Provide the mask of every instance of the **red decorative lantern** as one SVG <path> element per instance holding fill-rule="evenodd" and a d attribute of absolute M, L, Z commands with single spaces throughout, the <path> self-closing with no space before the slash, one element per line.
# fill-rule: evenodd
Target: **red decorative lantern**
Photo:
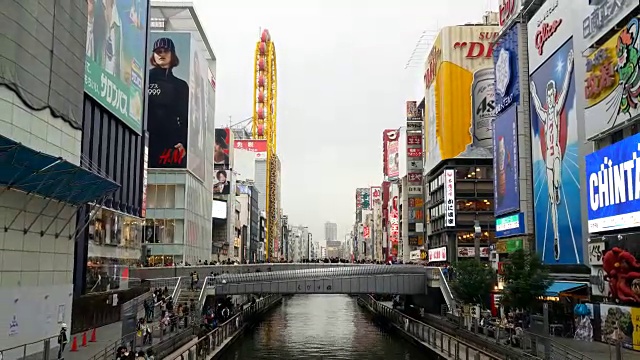
<path fill-rule="evenodd" d="M 257 132 L 259 137 L 263 137 L 264 135 L 264 124 L 258 124 L 257 128 Z"/>
<path fill-rule="evenodd" d="M 261 89 L 259 89 L 258 94 L 258 102 L 260 103 L 264 103 L 265 101 L 266 96 L 264 91 Z"/>
<path fill-rule="evenodd" d="M 264 57 L 261 57 L 258 62 L 258 68 L 260 71 L 264 71 L 266 68 L 266 61 Z"/>
<path fill-rule="evenodd" d="M 258 106 L 257 113 L 258 119 L 263 120 L 266 118 L 266 109 L 265 109 L 263 104 L 259 104 Z"/>
<path fill-rule="evenodd" d="M 266 55 L 267 50 L 267 46 L 265 42 L 261 42 L 259 45 L 259 51 L 260 55 Z"/>
<path fill-rule="evenodd" d="M 261 39 L 263 42 L 267 42 L 271 40 L 269 31 L 266 29 L 264 30 L 263 30 L 261 35 Z"/>
<path fill-rule="evenodd" d="M 258 78 L 258 83 L 259 87 L 264 87 L 266 81 L 264 75 L 260 75 Z"/>

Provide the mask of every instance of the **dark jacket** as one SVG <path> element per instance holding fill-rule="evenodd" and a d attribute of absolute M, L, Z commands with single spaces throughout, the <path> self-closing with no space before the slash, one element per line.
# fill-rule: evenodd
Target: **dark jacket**
<path fill-rule="evenodd" d="M 182 143 L 186 152 L 188 137 L 189 95 L 189 86 L 185 81 L 174 76 L 172 70 L 156 67 L 149 70 L 148 111 L 147 127 L 149 134 L 149 167 L 176 168 L 186 168 L 186 157 L 183 158 L 181 163 L 175 163 L 174 157 L 162 157 L 169 151 L 173 151 L 176 144 Z"/>

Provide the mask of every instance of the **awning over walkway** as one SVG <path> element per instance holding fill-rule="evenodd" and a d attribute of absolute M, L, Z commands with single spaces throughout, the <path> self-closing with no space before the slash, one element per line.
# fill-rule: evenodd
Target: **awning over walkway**
<path fill-rule="evenodd" d="M 552 283 L 545 293 L 545 296 L 558 296 L 562 293 L 572 292 L 586 288 L 588 284 L 584 283 L 572 282 L 557 281 Z"/>
<path fill-rule="evenodd" d="M 98 200 L 118 189 L 120 185 L 88 169 L 82 168 L 59 157 L 55 157 L 35 150 L 0 135 L 0 186 L 16 189 L 31 194 L 75 205 L 81 205 Z"/>

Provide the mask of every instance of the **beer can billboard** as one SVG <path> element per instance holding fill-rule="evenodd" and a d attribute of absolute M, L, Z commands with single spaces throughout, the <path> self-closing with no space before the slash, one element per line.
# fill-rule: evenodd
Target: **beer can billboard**
<path fill-rule="evenodd" d="M 491 150 L 492 144 L 492 121 L 495 117 L 495 93 L 492 49 L 493 43 L 497 38 L 500 26 L 450 26 L 442 29 L 435 41 L 426 62 L 424 78 L 425 86 L 425 113 L 424 130 L 426 142 L 425 155 L 425 170 L 429 171 L 441 161 L 455 157 L 466 150 L 468 146 L 473 145 Z"/>

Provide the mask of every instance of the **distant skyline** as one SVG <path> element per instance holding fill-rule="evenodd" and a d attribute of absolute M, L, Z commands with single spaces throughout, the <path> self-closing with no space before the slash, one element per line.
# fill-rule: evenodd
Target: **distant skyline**
<path fill-rule="evenodd" d="M 260 29 L 269 29 L 276 46 L 278 66 L 277 151 L 282 163 L 282 207 L 290 222 L 307 226 L 317 240 L 324 238 L 323 226 L 326 219 L 334 219 L 341 233 L 348 233 L 355 219 L 355 188 L 377 186 L 382 183 L 382 129 L 399 128 L 405 121 L 405 101 L 422 99 L 424 92 L 422 83 L 426 50 L 419 51 L 412 67 L 404 68 L 424 31 L 435 34 L 440 27 L 480 21 L 486 10 L 498 10 L 498 0 L 459 0 L 455 2 L 414 0 L 395 1 L 379 0 L 362 1 L 348 0 L 265 1 L 251 0 L 220 1 L 194 0 L 196 9 L 216 56 L 216 127 L 228 126 L 231 117 L 234 122 L 250 117 L 252 113 L 254 53 Z"/>

